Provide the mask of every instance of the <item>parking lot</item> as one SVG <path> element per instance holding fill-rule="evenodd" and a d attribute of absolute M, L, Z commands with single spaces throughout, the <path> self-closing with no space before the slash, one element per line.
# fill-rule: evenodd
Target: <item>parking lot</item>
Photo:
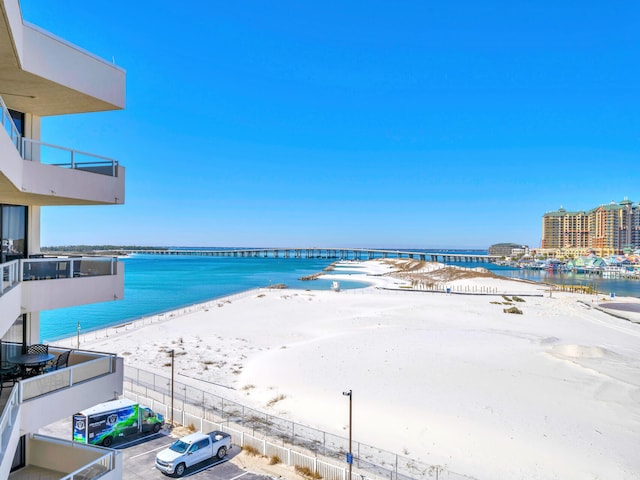
<path fill-rule="evenodd" d="M 113 444 L 114 448 L 122 452 L 124 465 L 123 480 L 130 480 L 147 479 L 155 477 L 159 479 L 169 478 L 154 467 L 156 453 L 170 445 L 175 439 L 168 436 L 166 432 L 161 431 L 160 433 L 122 444 Z M 189 468 L 182 478 L 186 478 L 214 480 L 233 480 L 241 478 L 245 480 L 266 480 L 271 478 L 243 470 L 228 461 L 240 452 L 239 446 L 234 446 L 228 453 L 226 458 L 221 461 L 216 459 L 201 463 Z"/>
<path fill-rule="evenodd" d="M 112 448 L 120 451 L 123 457 L 123 480 L 155 479 L 160 480 L 172 478 L 165 475 L 154 467 L 156 453 L 172 444 L 175 438 L 170 437 L 168 431 L 162 429 L 160 433 L 137 437 L 132 437 L 127 441 L 114 442 Z M 229 461 L 240 452 L 240 447 L 234 445 L 223 461 L 216 459 L 192 466 L 185 473 L 182 478 L 189 478 L 195 480 L 234 480 L 238 479 L 247 480 L 271 480 L 271 477 L 243 470 Z M 71 420 L 65 420 L 41 429 L 42 434 L 68 439 L 71 434 Z"/>

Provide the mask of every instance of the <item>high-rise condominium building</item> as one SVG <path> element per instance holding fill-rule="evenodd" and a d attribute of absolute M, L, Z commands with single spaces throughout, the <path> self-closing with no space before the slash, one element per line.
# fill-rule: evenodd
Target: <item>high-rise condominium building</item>
<path fill-rule="evenodd" d="M 122 109 L 125 101 L 125 74 L 123 70 L 23 20 L 19 0 L 0 0 L 0 107 L 3 127 L 0 133 L 0 338 L 0 374 L 2 381 L 0 397 L 0 478 L 61 478 L 73 472 L 83 472 L 93 479 L 101 471 L 105 480 L 122 478 L 121 456 L 115 452 L 42 436 L 35 433 L 42 427 L 98 403 L 116 398 L 122 391 L 123 361 L 115 355 L 84 350 L 80 346 L 70 351 L 42 344 L 40 333 L 40 311 L 123 298 L 124 268 L 113 258 L 45 258 L 40 251 L 40 211 L 43 206 L 101 205 L 122 204 L 124 200 L 124 168 L 115 161 L 93 153 L 74 150 L 72 145 L 60 146 L 41 142 L 41 119 L 48 116 Z"/>
<path fill-rule="evenodd" d="M 569 212 L 562 208 L 557 211 L 544 213 L 542 224 L 542 249 L 571 249 L 582 248 L 591 250 L 602 256 L 624 253 L 625 250 L 640 248 L 640 205 L 636 204 L 625 198 L 622 202 L 603 205 L 587 211 L 581 211 Z"/>

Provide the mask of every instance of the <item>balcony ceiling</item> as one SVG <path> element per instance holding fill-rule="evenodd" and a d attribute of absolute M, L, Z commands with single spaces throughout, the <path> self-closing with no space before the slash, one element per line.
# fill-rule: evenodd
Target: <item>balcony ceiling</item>
<path fill-rule="evenodd" d="M 5 0 L 0 0 L 0 94 L 9 108 L 42 116 L 46 116 L 73 113 L 115 110 L 121 107 L 48 79 L 26 71 L 22 68 L 10 27 L 7 11 L 5 7 Z"/>

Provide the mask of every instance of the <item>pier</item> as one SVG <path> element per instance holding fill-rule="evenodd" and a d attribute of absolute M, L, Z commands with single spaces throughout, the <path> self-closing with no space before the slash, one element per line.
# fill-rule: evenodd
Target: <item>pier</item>
<path fill-rule="evenodd" d="M 408 251 L 379 249 L 339 248 L 314 248 L 263 248 L 241 249 L 160 249 L 142 249 L 120 250 L 124 254 L 177 255 L 206 256 L 217 257 L 276 258 L 317 259 L 356 260 L 386 259 L 384 258 L 411 259 L 426 261 L 448 263 L 493 263 L 502 257 L 470 253 Z"/>

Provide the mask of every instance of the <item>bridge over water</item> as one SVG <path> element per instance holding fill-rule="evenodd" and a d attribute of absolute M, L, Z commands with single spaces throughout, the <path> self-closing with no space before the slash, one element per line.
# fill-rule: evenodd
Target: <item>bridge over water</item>
<path fill-rule="evenodd" d="M 140 249 L 122 250 L 123 253 L 130 253 L 160 255 L 189 255 L 219 257 L 279 258 L 317 259 L 362 260 L 393 258 L 400 258 L 439 262 L 448 262 L 491 263 L 497 261 L 500 257 L 496 256 L 470 253 L 450 252 L 433 252 L 354 248 L 314 248 L 265 248 L 205 250 L 201 249 Z"/>

